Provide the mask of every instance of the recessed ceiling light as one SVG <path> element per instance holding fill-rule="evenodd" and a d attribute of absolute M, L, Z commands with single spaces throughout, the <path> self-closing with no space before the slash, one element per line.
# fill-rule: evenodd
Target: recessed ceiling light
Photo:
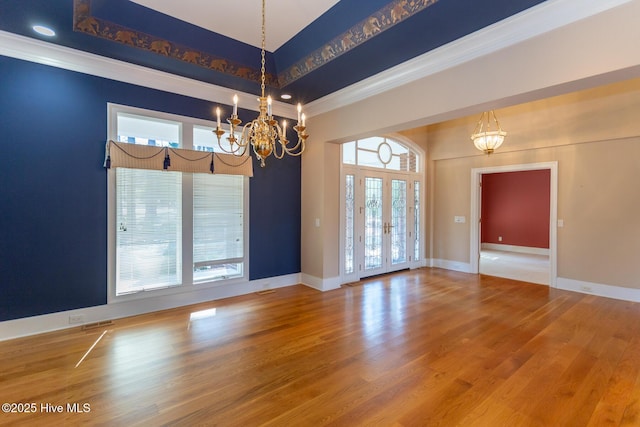
<path fill-rule="evenodd" d="M 281 97 L 281 99 L 288 100 L 292 98 L 293 97 L 289 94 L 282 94 Z"/>
<path fill-rule="evenodd" d="M 36 25 L 32 27 L 34 31 L 42 35 L 50 37 L 55 36 L 55 31 L 52 29 L 48 27 L 39 25 Z"/>

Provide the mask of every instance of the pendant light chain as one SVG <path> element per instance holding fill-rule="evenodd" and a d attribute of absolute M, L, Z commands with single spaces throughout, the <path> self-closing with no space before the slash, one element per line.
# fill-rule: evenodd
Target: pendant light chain
<path fill-rule="evenodd" d="M 264 97 L 265 87 L 265 29 L 265 1 L 267 0 L 262 0 L 262 31 L 261 38 L 262 36 L 261 45 L 261 89 L 262 97 Z"/>

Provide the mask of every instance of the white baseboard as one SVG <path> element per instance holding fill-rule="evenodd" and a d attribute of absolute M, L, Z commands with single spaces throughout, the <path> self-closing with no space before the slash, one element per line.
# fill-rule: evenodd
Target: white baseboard
<path fill-rule="evenodd" d="M 441 268 L 456 271 L 468 273 L 472 272 L 470 263 L 468 263 L 439 259 L 431 259 L 428 266 L 432 267 Z"/>
<path fill-rule="evenodd" d="M 320 291 L 328 291 L 340 288 L 341 284 L 340 277 L 328 278 L 320 278 L 307 274 L 301 273 L 301 283 L 307 286 Z"/>
<path fill-rule="evenodd" d="M 301 273 L 296 273 L 288 275 L 250 281 L 245 283 L 218 286 L 181 293 L 115 303 L 24 318 L 0 322 L 0 341 L 80 326 L 84 324 L 89 324 L 189 305 L 257 292 L 267 289 L 272 289 L 301 284 Z M 69 324 L 69 317 L 79 314 L 85 320 L 81 323 Z"/>
<path fill-rule="evenodd" d="M 549 255 L 549 248 L 542 248 L 530 247 L 511 245 L 488 243 L 481 243 L 481 249 L 494 250 L 509 252 L 523 253 L 539 255 Z"/>
<path fill-rule="evenodd" d="M 416 260 L 411 264 L 410 269 L 420 268 L 427 267 L 431 266 L 431 259 L 427 259 L 423 258 L 423 259 Z"/>
<path fill-rule="evenodd" d="M 640 289 L 632 288 L 581 281 L 566 278 L 558 277 L 556 279 L 555 288 L 603 297 L 635 302 L 640 302 Z M 469 264 L 447 260 L 433 259 L 428 259 L 427 266 L 441 268 L 450 270 L 471 273 Z"/>
<path fill-rule="evenodd" d="M 640 302 L 640 289 L 601 284 L 558 277 L 556 283 L 556 287 L 560 289 L 615 299 L 636 302 Z"/>
<path fill-rule="evenodd" d="M 69 317 L 73 315 L 83 315 L 86 324 L 115 319 L 231 297 L 264 290 L 266 284 L 272 289 L 295 285 L 300 283 L 320 291 L 327 291 L 340 288 L 340 277 L 324 279 L 305 274 L 292 274 L 288 275 L 257 280 L 245 283 L 204 289 L 192 292 L 104 305 L 0 322 L 0 341 L 80 326 L 80 324 L 69 324 Z M 640 302 L 640 289 L 601 284 L 558 277 L 555 286 L 560 289 L 627 301 Z M 467 273 L 470 273 L 470 264 L 461 262 L 437 259 L 427 259 L 424 266 L 440 268 Z"/>

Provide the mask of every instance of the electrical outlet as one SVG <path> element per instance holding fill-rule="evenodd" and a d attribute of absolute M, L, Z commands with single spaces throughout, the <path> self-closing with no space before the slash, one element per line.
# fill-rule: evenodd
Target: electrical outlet
<path fill-rule="evenodd" d="M 69 318 L 69 324 L 79 324 L 84 323 L 85 319 L 85 318 L 83 314 L 76 314 L 74 315 L 70 315 Z"/>
<path fill-rule="evenodd" d="M 581 285 L 579 289 L 585 292 L 592 293 L 593 291 L 592 287 L 587 285 Z"/>

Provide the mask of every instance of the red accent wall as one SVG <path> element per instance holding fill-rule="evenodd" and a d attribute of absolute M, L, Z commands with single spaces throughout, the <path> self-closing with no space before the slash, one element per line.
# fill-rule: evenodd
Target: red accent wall
<path fill-rule="evenodd" d="M 482 183 L 481 242 L 540 248 L 549 248 L 550 181 L 550 169 L 486 174 L 482 174 Z M 502 241 L 498 240 L 502 235 Z"/>

